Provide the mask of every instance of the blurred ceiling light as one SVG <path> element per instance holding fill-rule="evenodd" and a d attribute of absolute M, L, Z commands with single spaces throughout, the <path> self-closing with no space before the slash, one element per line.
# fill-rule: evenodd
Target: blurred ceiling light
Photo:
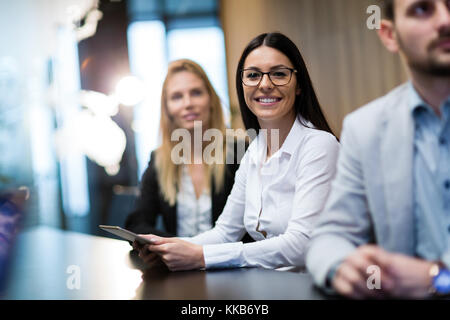
<path fill-rule="evenodd" d="M 120 170 L 120 166 L 119 164 L 115 164 L 110 166 L 105 167 L 105 171 L 109 176 L 113 176 L 117 175 Z"/>
<path fill-rule="evenodd" d="M 84 0 L 83 2 L 70 5 L 67 6 L 65 12 L 65 23 L 69 28 L 74 30 L 76 35 L 77 41 L 79 42 L 96 34 L 98 21 L 102 19 L 103 13 L 98 9 L 99 5 L 99 0 Z"/>
<path fill-rule="evenodd" d="M 80 93 L 80 104 L 85 107 L 92 111 L 95 115 L 103 115 L 112 117 L 118 113 L 119 109 L 118 102 L 114 96 L 108 96 L 100 92 L 83 90 Z"/>
<path fill-rule="evenodd" d="M 126 76 L 119 81 L 116 86 L 115 93 L 114 95 L 120 103 L 126 106 L 133 106 L 138 104 L 144 100 L 145 94 L 145 89 L 142 81 L 137 78 L 133 76 Z"/>
<path fill-rule="evenodd" d="M 94 10 L 89 11 L 85 17 L 84 16 L 85 22 L 82 26 L 77 28 L 76 31 L 77 41 L 79 42 L 96 34 L 97 26 L 98 22 L 103 16 L 102 12 L 96 9 L 92 9 Z"/>
<path fill-rule="evenodd" d="M 71 152 L 79 150 L 85 154 L 88 158 L 104 168 L 109 175 L 113 175 L 117 174 L 120 168 L 120 164 L 126 145 L 126 136 L 122 129 L 112 120 L 107 116 L 94 114 L 88 110 L 83 110 L 77 114 L 75 118 L 67 123 L 63 128 L 57 131 L 56 138 L 56 145 L 58 156 L 61 158 L 69 156 Z"/>

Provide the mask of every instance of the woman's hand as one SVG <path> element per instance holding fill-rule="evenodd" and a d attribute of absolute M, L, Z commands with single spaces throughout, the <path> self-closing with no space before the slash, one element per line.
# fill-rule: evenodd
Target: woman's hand
<path fill-rule="evenodd" d="M 147 265 L 152 265 L 160 259 L 164 262 L 171 271 L 180 271 L 198 269 L 204 268 L 205 266 L 203 251 L 203 247 L 177 238 L 165 238 L 152 235 L 144 235 L 142 236 L 150 240 L 155 244 L 143 246 L 139 251 L 139 255 Z"/>
<path fill-rule="evenodd" d="M 150 252 L 148 249 L 148 245 L 144 245 L 134 241 L 132 245 L 134 250 L 135 250 L 139 253 L 138 255 L 141 259 L 147 266 L 148 267 L 154 267 L 160 265 L 164 265 L 159 256 L 155 253 Z"/>

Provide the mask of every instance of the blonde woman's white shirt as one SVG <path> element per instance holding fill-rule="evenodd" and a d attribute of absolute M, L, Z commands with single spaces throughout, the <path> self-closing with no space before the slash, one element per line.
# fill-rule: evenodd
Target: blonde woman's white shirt
<path fill-rule="evenodd" d="M 329 193 L 331 182 L 335 174 L 335 167 L 340 145 L 334 136 L 326 132 L 306 127 L 297 119 L 280 149 L 267 160 L 266 136 L 261 134 L 251 143 L 241 162 L 239 169 L 236 173 L 234 185 L 223 211 L 214 228 L 199 235 L 185 240 L 203 245 L 206 268 L 249 267 L 261 267 L 271 269 L 303 269 L 305 264 L 305 255 L 311 234 Z M 240 241 L 247 231 L 255 242 L 245 244 Z"/>
<path fill-rule="evenodd" d="M 204 189 L 201 195 L 197 198 L 192 180 L 187 167 L 183 165 L 181 176 L 180 190 L 177 194 L 177 234 L 181 237 L 191 237 L 211 229 L 212 227 L 212 204 L 209 190 Z"/>

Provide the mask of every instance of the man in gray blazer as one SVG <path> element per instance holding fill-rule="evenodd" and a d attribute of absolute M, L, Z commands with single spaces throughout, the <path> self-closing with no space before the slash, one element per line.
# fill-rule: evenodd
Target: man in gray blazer
<path fill-rule="evenodd" d="M 450 189 L 450 6 L 448 0 L 385 0 L 386 18 L 382 20 L 379 37 L 390 52 L 399 52 L 410 72 L 412 80 L 345 117 L 341 139 L 342 145 L 338 162 L 338 170 L 324 211 L 313 235 L 307 255 L 307 266 L 318 286 L 352 298 L 425 298 L 436 292 L 441 294 L 450 293 Z"/>

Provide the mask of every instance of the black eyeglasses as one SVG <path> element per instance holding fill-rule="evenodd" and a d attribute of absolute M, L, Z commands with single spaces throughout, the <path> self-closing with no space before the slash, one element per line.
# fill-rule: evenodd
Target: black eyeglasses
<path fill-rule="evenodd" d="M 241 77 L 242 81 L 245 86 L 254 87 L 259 86 L 265 74 L 267 74 L 272 83 L 276 86 L 283 86 L 288 84 L 291 80 L 292 74 L 297 72 L 297 70 L 291 68 L 283 67 L 282 68 L 278 68 L 268 72 L 264 72 L 253 69 L 245 69 L 241 71 Z"/>

